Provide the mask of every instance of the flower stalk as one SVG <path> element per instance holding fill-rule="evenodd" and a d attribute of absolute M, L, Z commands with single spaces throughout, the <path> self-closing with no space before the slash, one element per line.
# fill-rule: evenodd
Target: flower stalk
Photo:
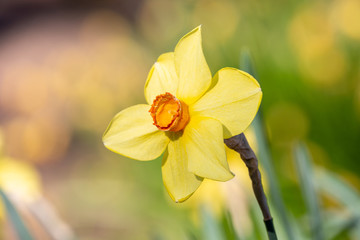
<path fill-rule="evenodd" d="M 261 179 L 261 174 L 258 167 L 258 161 L 256 156 L 254 152 L 250 146 L 244 134 L 242 133 L 232 137 L 228 139 L 224 139 L 225 144 L 231 149 L 232 149 L 239 153 L 241 158 L 244 162 L 248 169 L 250 178 L 252 182 L 252 185 L 254 193 L 263 215 L 264 221 L 268 236 L 269 240 L 276 240 L 277 238 L 272 218 L 264 191 Z"/>

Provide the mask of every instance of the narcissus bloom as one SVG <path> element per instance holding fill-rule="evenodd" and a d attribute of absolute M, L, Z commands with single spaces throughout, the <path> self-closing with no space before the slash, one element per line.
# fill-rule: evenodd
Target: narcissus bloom
<path fill-rule="evenodd" d="M 115 116 L 104 133 L 103 140 L 105 146 L 115 152 L 133 159 L 145 161 L 152 160 L 164 153 L 162 163 L 162 173 L 164 185 L 172 199 L 177 202 L 185 201 L 200 185 L 204 178 L 220 181 L 227 181 L 233 177 L 227 162 L 223 139 L 242 133 L 248 127 L 255 116 L 261 102 L 262 94 L 259 84 L 253 77 L 242 71 L 232 68 L 224 68 L 218 71 L 213 78 L 205 59 L 202 50 L 201 27 L 199 26 L 186 35 L 178 42 L 174 52 L 166 53 L 161 55 L 151 69 L 145 85 L 145 97 L 148 104 L 140 104 L 124 109 Z"/>

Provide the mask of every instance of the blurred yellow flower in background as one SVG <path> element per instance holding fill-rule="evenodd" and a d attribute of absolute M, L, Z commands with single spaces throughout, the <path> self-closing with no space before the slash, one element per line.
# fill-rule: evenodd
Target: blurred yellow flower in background
<path fill-rule="evenodd" d="M 298 58 L 299 67 L 306 80 L 310 81 L 311 84 L 319 88 L 339 86 L 346 72 L 348 63 L 344 54 L 338 44 L 336 36 L 336 32 L 324 3 L 317 3 L 315 4 L 304 4 L 294 16 L 289 25 L 288 36 L 291 44 Z"/>
<path fill-rule="evenodd" d="M 333 2 L 332 7 L 332 12 L 334 24 L 336 24 L 340 31 L 349 37 L 358 40 L 360 40 L 360 13 L 359 15 L 360 7 L 360 2 L 356 0 L 338 0 Z"/>
<path fill-rule="evenodd" d="M 41 176 L 35 167 L 30 163 L 20 160 L 11 158 L 5 155 L 2 148 L 4 144 L 4 140 L 1 129 L 0 131 L 0 188 L 2 192 L 7 195 L 31 233 L 35 239 L 50 239 L 47 237 L 51 235 L 51 239 L 73 239 L 73 233 L 69 226 L 64 222 L 60 218 L 50 202 L 43 196 L 43 189 Z M 5 227 L 3 235 L 6 239 L 17 239 L 12 229 L 14 228 L 14 222 L 12 222 L 8 207 L 0 197 L 0 225 L 7 226 L 8 223 L 11 228 Z"/>
<path fill-rule="evenodd" d="M 40 177 L 37 173 L 34 167 L 30 164 L 23 161 L 17 160 L 4 156 L 3 152 L 3 148 L 4 142 L 2 131 L 0 129 L 0 188 L 9 194 L 22 201 L 26 202 L 30 202 L 37 198 L 41 195 L 41 182 Z"/>
<path fill-rule="evenodd" d="M 248 170 L 237 152 L 225 146 L 226 154 L 229 165 L 235 177 L 229 181 L 225 182 L 205 181 L 198 190 L 196 194 L 184 204 L 184 206 L 194 210 L 192 215 L 196 223 L 200 225 L 202 224 L 198 211 L 203 207 L 210 211 L 215 218 L 220 219 L 225 212 L 229 212 L 237 235 L 243 238 L 248 238 L 253 228 L 250 215 L 251 203 L 252 201 L 256 201 L 252 192 L 252 183 L 249 177 Z M 249 143 L 255 152 L 257 152 L 257 144 L 254 130 L 250 125 L 244 132 Z M 267 185 L 265 180 L 264 183 L 264 188 L 267 192 Z"/>
<path fill-rule="evenodd" d="M 169 194 L 175 202 L 181 202 L 189 198 L 200 185 L 204 178 L 220 181 L 227 181 L 233 177 L 227 162 L 223 139 L 242 133 L 251 123 L 260 105 L 262 94 L 259 84 L 253 77 L 242 71 L 232 68 L 224 68 L 218 71 L 213 78 L 202 51 L 201 27 L 199 26 L 183 37 L 178 43 L 174 52 L 166 53 L 161 55 L 150 71 L 145 87 L 145 97 L 148 104 L 135 105 L 120 112 L 113 119 L 104 134 L 103 139 L 104 144 L 108 149 L 131 158 L 145 161 L 157 158 L 165 151 L 162 164 L 162 172 L 164 184 Z"/>
<path fill-rule="evenodd" d="M 3 190 L 11 195 L 17 199 L 21 199 L 21 201 L 28 202 L 34 201 L 36 199 L 41 195 L 41 183 L 39 175 L 36 171 L 34 167 L 27 163 L 22 161 L 16 160 L 6 157 L 2 157 L 0 160 L 0 186 Z"/>

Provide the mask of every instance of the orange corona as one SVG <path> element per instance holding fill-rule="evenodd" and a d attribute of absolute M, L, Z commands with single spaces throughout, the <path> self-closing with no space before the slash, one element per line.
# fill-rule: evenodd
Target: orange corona
<path fill-rule="evenodd" d="M 158 95 L 154 100 L 149 111 L 152 117 L 154 122 L 153 124 L 159 129 L 163 131 L 171 131 L 175 132 L 184 129 L 187 124 L 189 120 L 189 115 L 188 106 L 183 102 L 167 91 L 165 94 Z"/>

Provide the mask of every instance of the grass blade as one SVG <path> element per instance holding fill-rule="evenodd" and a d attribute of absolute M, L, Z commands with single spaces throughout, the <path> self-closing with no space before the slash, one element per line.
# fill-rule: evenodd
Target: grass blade
<path fill-rule="evenodd" d="M 200 207 L 201 214 L 203 227 L 203 238 L 206 239 L 211 240 L 215 240 L 226 239 L 224 233 L 221 228 L 219 223 L 213 215 L 211 211 L 207 208 L 208 207 L 204 205 Z"/>
<path fill-rule="evenodd" d="M 325 169 L 321 168 L 316 168 L 316 181 L 318 189 L 325 194 L 339 202 L 343 206 L 347 209 L 348 212 L 352 214 L 352 219 L 355 219 L 355 222 L 348 227 L 350 232 L 354 239 L 360 239 L 360 194 L 351 185 L 347 183 L 335 174 Z"/>
<path fill-rule="evenodd" d="M 315 191 L 313 169 L 311 163 L 310 157 L 304 145 L 298 144 L 295 148 L 294 153 L 295 157 L 295 161 L 299 175 L 300 183 L 307 207 L 309 211 L 310 217 L 310 227 L 312 235 L 314 240 L 320 240 L 324 239 L 324 235 L 321 216 L 320 208 L 316 190 Z"/>
<path fill-rule="evenodd" d="M 332 211 L 325 212 L 325 214 L 324 219 L 328 219 L 324 222 L 324 230 L 326 239 L 333 239 L 337 238 L 341 235 L 346 232 L 352 231 L 352 229 L 356 228 L 356 225 L 359 224 L 360 218 L 358 217 L 349 217 L 346 213 L 345 215 L 343 210 L 339 211 L 340 210 L 336 211 L 332 210 Z M 359 240 L 359 237 L 354 238 Z"/>
<path fill-rule="evenodd" d="M 14 228 L 18 237 L 18 239 L 23 240 L 33 240 L 33 239 L 24 223 L 13 204 L 12 203 L 5 193 L 0 189 L 0 195 L 4 204 L 7 214 L 8 218 L 9 216 L 10 221 Z"/>

